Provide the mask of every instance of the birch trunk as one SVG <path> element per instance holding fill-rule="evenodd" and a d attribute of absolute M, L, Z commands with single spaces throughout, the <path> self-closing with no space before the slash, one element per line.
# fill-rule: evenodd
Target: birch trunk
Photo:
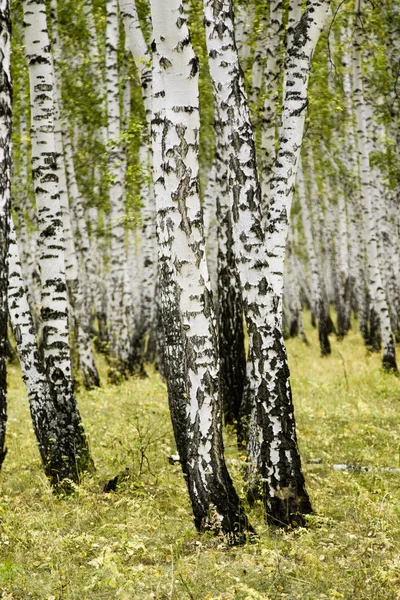
<path fill-rule="evenodd" d="M 298 173 L 298 196 L 300 201 L 303 226 L 306 242 L 311 288 L 312 311 L 318 318 L 318 327 L 321 355 L 324 356 L 330 353 L 330 346 L 327 328 L 323 292 L 321 282 L 320 269 L 315 248 L 314 238 L 312 230 L 312 223 L 309 206 L 307 200 L 307 195 L 302 167 L 300 166 Z"/>
<path fill-rule="evenodd" d="M 287 358 L 282 335 L 281 320 L 278 316 L 278 305 L 281 300 L 274 295 L 270 279 L 261 210 L 261 192 L 258 180 L 254 142 L 242 72 L 239 63 L 234 36 L 232 3 L 228 1 L 204 0 L 206 35 L 209 64 L 224 142 L 229 150 L 229 182 L 236 260 L 243 295 L 244 309 L 249 337 L 249 352 L 247 364 L 247 384 L 242 406 L 251 412 L 249 451 L 249 498 L 255 497 L 262 493 L 268 520 L 278 524 L 301 521 L 301 515 L 312 511 L 305 487 L 297 444 Z"/>
<path fill-rule="evenodd" d="M 153 118 L 153 142 L 161 269 L 163 276 L 163 314 L 169 398 L 179 453 L 183 451 L 181 462 L 186 477 L 197 529 L 220 531 L 233 543 L 242 542 L 247 531 L 252 531 L 228 473 L 223 456 L 222 415 L 218 386 L 218 364 L 212 296 L 206 261 L 204 235 L 199 193 L 198 153 L 199 133 L 198 61 L 193 52 L 181 0 L 173 0 L 166 6 L 161 0 L 151 0 L 151 7 L 154 32 L 153 48 L 155 65 L 153 72 L 154 99 Z M 176 338 L 171 340 L 172 346 L 168 346 L 172 331 Z M 178 319 L 179 331 L 176 324 L 172 325 L 172 319 Z M 175 361 L 184 358 L 183 366 Z M 175 417 L 181 420 L 174 424 Z"/>
<path fill-rule="evenodd" d="M 64 238 L 65 264 L 66 279 L 72 318 L 74 326 L 79 368 L 82 375 L 84 386 L 88 389 L 100 386 L 100 381 L 91 346 L 90 331 L 90 314 L 82 288 L 82 275 L 77 255 L 72 228 L 63 145 L 60 116 L 61 100 L 61 79 L 57 75 L 57 65 L 60 59 L 60 46 L 58 30 L 57 0 L 51 0 L 52 33 L 52 45 L 54 60 L 54 109 L 55 140 L 58 183 L 63 224 Z"/>
<path fill-rule="evenodd" d="M 217 204 L 216 200 L 218 191 L 217 172 L 217 159 L 214 155 L 214 160 L 209 174 L 204 193 L 203 200 L 203 208 L 204 230 L 206 245 L 207 264 L 213 293 L 214 297 L 217 298 L 218 278 L 218 232 L 217 209 Z M 218 302 L 215 310 L 218 315 Z"/>
<path fill-rule="evenodd" d="M 218 311 L 217 315 L 218 323 L 220 367 L 220 390 L 226 424 L 234 424 L 237 430 L 239 445 L 244 438 L 240 422 L 240 411 L 245 383 L 246 369 L 243 322 L 243 304 L 238 273 L 235 262 L 235 255 L 228 183 L 228 166 L 229 156 L 226 147 L 223 143 L 219 123 L 216 123 L 216 144 L 215 165 L 216 171 L 218 239 L 218 252 L 217 256 L 218 270 Z"/>
<path fill-rule="evenodd" d="M 9 220 L 11 193 L 11 145 L 12 111 L 11 58 L 11 24 L 9 4 L 8 0 L 1 0 L 0 5 L 0 470 L 3 463 L 7 450 L 5 446 L 7 414 L 7 385 L 6 362 L 8 343 L 7 327 L 8 321 L 7 291 L 8 287 L 8 262 L 7 258 L 8 250 Z"/>
<path fill-rule="evenodd" d="M 57 426 L 54 431 L 56 451 L 49 459 L 48 471 L 54 484 L 65 479 L 78 480 L 80 472 L 91 466 L 89 451 L 76 402 L 71 371 L 71 361 L 69 340 L 67 289 L 66 285 L 64 255 L 64 237 L 59 197 L 54 129 L 54 92 L 53 69 L 47 27 L 45 3 L 36 1 L 24 0 L 24 30 L 30 82 L 32 150 L 32 172 L 36 197 L 42 300 L 43 341 L 42 346 L 46 376 L 52 389 L 57 415 Z"/>
<path fill-rule="evenodd" d="M 125 222 L 124 189 L 124 158 L 121 137 L 121 121 L 119 91 L 117 50 L 118 42 L 118 0 L 107 0 L 106 41 L 106 73 L 108 140 L 110 182 L 109 186 L 110 204 L 111 253 L 110 268 L 110 307 L 108 318 L 111 354 L 117 361 L 117 369 L 122 372 L 126 370 L 129 353 L 129 344 L 130 334 L 125 317 L 124 302 L 124 266 L 126 258 L 124 220 Z"/>
<path fill-rule="evenodd" d="M 46 473 L 54 483 L 59 481 L 58 472 L 54 469 L 55 465 L 63 462 L 62 453 L 63 449 L 56 443 L 59 436 L 59 415 L 57 415 L 56 402 L 54 391 L 47 378 L 44 365 L 39 350 L 35 333 L 35 328 L 28 301 L 26 285 L 23 278 L 19 252 L 13 220 L 11 219 L 10 225 L 9 264 L 9 285 L 8 294 L 10 317 L 11 324 L 16 343 L 21 366 L 23 379 L 26 385 L 31 415 L 34 429 L 38 442 L 42 460 Z"/>
<path fill-rule="evenodd" d="M 376 225 L 375 221 L 376 217 L 372 201 L 370 154 L 370 144 L 366 127 L 367 117 L 363 91 L 361 46 L 362 40 L 361 0 L 356 0 L 353 46 L 353 89 L 357 126 L 357 133 L 360 173 L 360 185 L 362 201 L 364 225 L 366 238 L 370 296 L 374 312 L 379 316 L 380 329 L 383 345 L 383 367 L 387 369 L 397 371 L 394 340 L 391 329 L 390 318 L 386 295 L 383 286 L 381 272 L 379 266 Z"/>
<path fill-rule="evenodd" d="M 300 153 L 302 144 L 306 111 L 308 100 L 308 83 L 312 57 L 317 43 L 328 14 L 330 4 L 329 0 L 311 0 L 308 5 L 299 22 L 294 28 L 292 42 L 287 51 L 287 57 L 285 65 L 285 81 L 282 121 L 279 137 L 279 148 L 273 171 L 268 217 L 269 234 L 266 241 L 270 265 L 271 281 L 276 297 L 281 299 L 283 284 L 283 271 L 288 230 L 288 226 Z"/>
<path fill-rule="evenodd" d="M 343 155 L 343 161 L 349 175 L 350 180 L 346 187 L 349 215 L 349 236 L 351 241 L 350 250 L 352 258 L 351 263 L 354 267 L 353 273 L 360 330 L 366 344 L 368 340 L 368 304 L 366 275 L 365 248 L 365 241 L 363 233 L 363 225 L 360 217 L 361 209 L 360 192 L 358 182 L 358 162 L 353 99 L 353 93 L 351 77 L 351 70 L 352 64 L 350 53 L 352 34 L 350 27 L 341 31 L 341 44 L 344 49 L 342 60 L 344 69 L 343 86 L 348 124 L 345 131 L 346 139 L 345 151 Z"/>
<path fill-rule="evenodd" d="M 125 30 L 127 45 L 135 62 L 141 82 L 142 97 L 145 110 L 147 129 L 147 134 L 143 136 L 140 152 L 140 160 L 144 173 L 141 193 L 142 205 L 141 266 L 143 274 L 141 294 L 142 298 L 141 309 L 137 319 L 137 330 L 135 335 L 136 345 L 142 348 L 141 354 L 138 358 L 143 357 L 146 334 L 150 336 L 148 347 L 154 346 L 155 326 L 155 299 L 156 265 L 155 209 L 154 190 L 153 183 L 148 180 L 147 173 L 152 171 L 152 155 L 149 137 L 151 124 L 152 106 L 152 82 L 151 55 L 145 41 L 134 0 L 119 0 L 120 11 Z"/>
<path fill-rule="evenodd" d="M 261 150 L 260 159 L 262 190 L 262 210 L 265 220 L 267 217 L 270 198 L 270 189 L 273 166 L 276 156 L 276 138 L 277 118 L 276 114 L 277 110 L 279 95 L 279 84 L 282 62 L 282 53 L 281 49 L 283 34 L 283 5 L 281 0 L 270 1 L 269 12 L 269 22 L 267 35 L 266 60 L 264 75 L 265 97 L 263 111 L 261 138 Z M 298 16 L 298 20 L 300 20 L 301 12 Z"/>

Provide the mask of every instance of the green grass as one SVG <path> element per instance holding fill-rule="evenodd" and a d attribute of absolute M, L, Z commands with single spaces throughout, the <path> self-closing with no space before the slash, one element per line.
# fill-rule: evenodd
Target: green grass
<path fill-rule="evenodd" d="M 299 438 L 307 483 L 315 512 L 306 528 L 289 531 L 270 531 L 264 523 L 260 505 L 248 512 L 260 536 L 259 542 L 239 548 L 227 549 L 221 540 L 196 534 L 180 467 L 168 464 L 167 456 L 175 450 L 167 407 L 166 386 L 152 370 L 147 380 L 132 379 L 117 386 L 105 385 L 101 390 L 80 393 L 80 406 L 97 469 L 94 475 L 85 479 L 72 497 L 55 498 L 42 471 L 30 422 L 25 393 L 18 367 L 10 366 L 8 445 L 9 451 L 0 476 L 0 599 L 21 600 L 180 599 L 184 600 L 353 599 L 378 600 L 400 599 L 400 474 L 384 468 L 399 466 L 400 379 L 381 370 L 379 355 L 367 355 L 359 335 L 353 332 L 340 344 L 332 338 L 332 356 L 320 359 L 316 333 L 309 330 L 310 348 L 297 339 L 288 341 L 288 345 Z M 236 453 L 234 438 L 228 433 L 226 440 L 228 464 L 239 491 L 243 491 L 243 458 Z M 129 466 L 129 474 L 114 493 L 103 494 L 104 482 Z M 370 473 L 336 472 L 332 466 L 339 463 L 375 467 Z M 100 357 L 101 369 L 105 373 L 105 363 Z M 309 462 L 318 457 L 320 464 Z"/>

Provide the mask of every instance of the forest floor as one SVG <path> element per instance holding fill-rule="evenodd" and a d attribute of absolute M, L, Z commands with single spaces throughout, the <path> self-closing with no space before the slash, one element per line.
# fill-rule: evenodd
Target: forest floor
<path fill-rule="evenodd" d="M 258 542 L 229 550 L 220 539 L 196 534 L 180 465 L 171 465 L 167 457 L 175 452 L 168 413 L 165 384 L 150 367 L 148 379 L 130 379 L 115 387 L 104 382 L 102 389 L 79 393 L 80 407 L 97 469 L 70 497 L 55 498 L 43 473 L 30 422 L 25 393 L 18 366 L 10 365 L 8 452 L 0 478 L 0 598 L 10 600 L 101 600 L 117 599 L 248 600 L 303 599 L 400 600 L 400 473 L 394 470 L 399 467 L 400 437 L 400 379 L 380 370 L 380 356 L 367 353 L 358 334 L 351 332 L 342 343 L 332 338 L 332 356 L 320 359 L 316 332 L 307 330 L 311 346 L 306 347 L 297 339 L 287 341 L 299 438 L 307 484 L 315 511 L 306 528 L 285 531 L 268 529 L 263 520 L 261 505 L 247 511 L 260 537 Z M 233 434 L 226 433 L 228 463 L 239 492 L 243 492 L 243 457 L 237 452 Z M 115 492 L 103 493 L 104 483 L 128 467 Z M 341 470 L 333 465 L 373 468 L 365 472 L 357 468 Z M 105 361 L 99 357 L 100 368 L 106 373 Z"/>

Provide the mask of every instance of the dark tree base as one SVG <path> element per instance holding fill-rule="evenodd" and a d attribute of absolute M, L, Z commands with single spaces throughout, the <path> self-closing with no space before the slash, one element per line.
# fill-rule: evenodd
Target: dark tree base
<path fill-rule="evenodd" d="M 289 332 L 289 336 L 292 338 L 297 337 L 299 334 L 299 324 L 298 319 L 297 317 L 293 317 L 290 321 Z"/>
<path fill-rule="evenodd" d="M 348 330 L 347 325 L 347 321 L 346 316 L 344 312 L 344 310 L 341 306 L 341 309 L 337 309 L 337 336 L 339 340 L 343 340 L 343 339 L 346 334 Z"/>
<path fill-rule="evenodd" d="M 5 448 L 0 452 L 0 470 L 1 470 L 3 463 L 7 454 L 8 450 L 9 449 Z"/>
<path fill-rule="evenodd" d="M 321 323 L 321 321 L 320 320 L 318 328 L 320 347 L 321 352 L 321 356 L 327 356 L 331 354 L 331 347 L 328 335 L 328 330 L 325 323 Z"/>
<path fill-rule="evenodd" d="M 75 490 L 75 486 L 80 483 L 81 477 L 83 473 L 89 473 L 94 471 L 95 469 L 93 461 L 88 453 L 87 454 L 75 455 L 66 460 L 48 461 L 45 465 L 45 472 L 50 481 L 55 494 L 72 494 Z"/>
<path fill-rule="evenodd" d="M 370 322 L 368 338 L 367 345 L 371 352 L 380 352 L 382 343 L 380 331 L 380 322 L 379 317 L 376 312 L 372 307 L 370 313 Z"/>
<path fill-rule="evenodd" d="M 100 380 L 99 376 L 97 372 L 91 369 L 89 370 L 84 371 L 86 372 L 82 372 L 82 378 L 85 389 L 89 390 L 93 389 L 97 387 L 101 387 Z"/>
<path fill-rule="evenodd" d="M 388 352 L 383 354 L 382 367 L 385 371 L 390 372 L 398 373 L 398 370 L 395 356 L 394 352 Z"/>
<path fill-rule="evenodd" d="M 317 321 L 315 312 L 311 311 L 311 324 L 313 328 L 316 328 L 317 324 Z"/>
<path fill-rule="evenodd" d="M 209 502 L 204 498 L 204 502 L 199 503 L 195 497 L 191 495 L 192 504 L 194 515 L 194 524 L 199 533 L 210 532 L 217 536 L 223 538 L 226 543 L 231 546 L 244 544 L 248 541 L 254 541 L 256 534 L 245 513 L 228 474 L 226 473 L 228 480 L 222 485 L 217 481 L 213 491 L 213 499 L 217 504 L 213 504 Z"/>
<path fill-rule="evenodd" d="M 329 334 L 335 331 L 332 319 L 329 314 L 329 308 L 322 298 L 318 307 L 318 331 L 321 354 L 321 356 L 326 356 L 331 354 L 331 348 L 329 338 Z"/>
<path fill-rule="evenodd" d="M 278 527 L 302 527 L 305 523 L 305 515 L 311 514 L 313 512 L 309 498 L 307 494 L 300 494 L 302 495 L 286 498 L 283 496 L 280 498 L 277 497 L 271 498 L 266 506 L 266 522 L 270 525 Z"/>
<path fill-rule="evenodd" d="M 146 332 L 142 329 L 131 339 L 131 345 L 129 357 L 127 366 L 130 374 L 142 378 L 146 378 L 147 376 L 144 365 L 145 343 L 145 336 Z"/>

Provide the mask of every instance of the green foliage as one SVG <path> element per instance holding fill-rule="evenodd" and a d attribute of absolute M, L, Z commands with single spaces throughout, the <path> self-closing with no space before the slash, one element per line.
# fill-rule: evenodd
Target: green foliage
<path fill-rule="evenodd" d="M 71 497 L 54 497 L 40 465 L 19 370 L 14 366 L 9 367 L 10 405 L 8 443 L 9 451 L 0 479 L 0 589 L 5 599 L 14 600 L 131 599 L 259 600 L 298 599 L 394 600 L 398 595 L 400 580 L 400 545 L 399 474 L 385 469 L 398 467 L 398 407 L 400 396 L 399 379 L 380 370 L 379 356 L 367 354 L 358 333 L 353 331 L 341 344 L 332 339 L 332 357 L 320 359 L 317 333 L 309 329 L 309 314 L 304 315 L 311 347 L 307 348 L 297 339 L 287 341 L 300 443 L 305 473 L 315 512 L 305 528 L 283 531 L 268 529 L 264 523 L 262 507 L 256 505 L 249 515 L 261 538 L 255 544 L 228 550 L 221 539 L 196 535 L 187 494 L 179 463 L 171 466 L 167 457 L 175 452 L 166 399 L 166 386 L 149 367 L 149 379 L 127 379 L 117 387 L 103 383 L 102 389 L 81 393 L 79 401 L 98 472 L 84 480 Z M 243 493 L 244 456 L 238 453 L 232 431 L 226 437 L 227 462 L 237 489 Z M 334 463 L 373 467 L 368 473 L 354 470 L 334 471 Z M 103 493 L 104 483 L 120 474 L 116 492 Z M 100 369 L 104 376 L 107 368 L 103 357 L 98 357 Z"/>

